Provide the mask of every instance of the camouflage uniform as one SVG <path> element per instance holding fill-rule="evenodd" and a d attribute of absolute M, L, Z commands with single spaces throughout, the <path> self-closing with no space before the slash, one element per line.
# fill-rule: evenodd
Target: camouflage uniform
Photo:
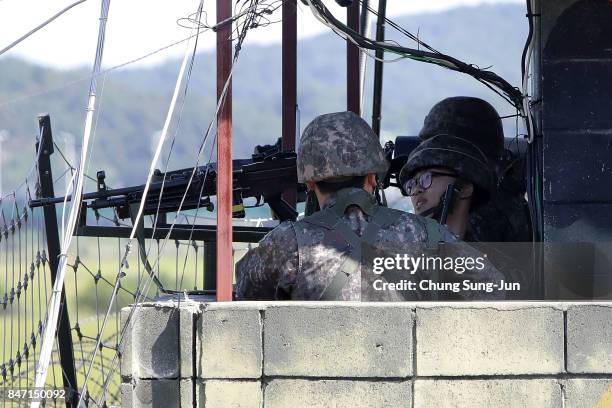
<path fill-rule="evenodd" d="M 527 203 L 524 198 L 513 195 L 502 194 L 498 193 L 493 200 L 487 202 L 470 212 L 469 217 L 468 224 L 464 238 L 466 242 L 528 242 L 532 240 L 529 211 Z"/>
<path fill-rule="evenodd" d="M 513 162 L 511 168 L 514 173 L 525 165 L 522 161 L 516 162 L 514 157 L 503 160 L 502 156 L 512 154 L 504 148 L 504 139 L 502 123 L 496 110 L 487 102 L 478 98 L 460 96 L 447 98 L 434 105 L 426 117 L 419 135 L 421 139 L 426 140 L 438 134 L 450 134 L 469 140 L 481 149 L 489 161 L 491 170 L 496 174 L 498 169 L 507 167 L 505 163 Z M 497 187 L 489 200 L 471 211 L 468 226 L 464 240 L 470 242 L 528 242 L 532 240 L 531 225 L 528 205 L 524 197 L 525 192 L 524 179 L 521 175 L 512 174 L 506 175 L 495 174 Z"/>
<path fill-rule="evenodd" d="M 525 175 L 519 171 L 525 167 L 525 162 L 516 159 L 513 153 L 507 150 L 498 168 L 510 168 L 499 179 L 495 195 L 492 199 L 470 213 L 469 223 L 464 240 L 471 242 L 532 242 L 532 235 L 529 208 L 525 198 Z M 509 166 L 510 162 L 514 165 Z"/>
<path fill-rule="evenodd" d="M 287 299 L 296 300 L 359 300 L 372 293 L 370 286 L 374 277 L 371 271 L 373 257 L 390 257 L 405 253 L 416 256 L 429 250 L 429 243 L 441 241 L 456 241 L 445 228 L 428 219 L 377 205 L 372 194 L 358 188 L 345 188 L 329 197 L 319 212 L 295 222 L 284 222 L 272 231 L 239 261 L 236 268 L 237 280 L 236 293 L 238 299 L 259 300 Z M 298 151 L 298 178 L 300 182 L 341 180 L 347 177 L 385 172 L 388 166 L 378 140 L 365 121 L 350 111 L 316 117 L 305 130 Z M 448 280 L 471 279 L 475 281 L 498 280 L 504 277 L 494 268 L 488 264 L 486 269 L 475 274 L 457 275 L 453 271 L 439 278 Z M 438 254 L 472 256 L 479 254 L 472 248 L 460 242 L 438 247 Z M 398 292 L 384 291 L 367 300 L 405 300 L 404 296 Z M 504 293 L 485 294 L 468 292 L 455 295 L 460 299 L 504 297 Z M 429 293 L 412 292 L 413 299 L 428 298 Z M 420 271 L 413 279 L 423 278 L 426 272 Z M 442 298 L 453 298 L 453 294 L 443 293 Z M 389 281 L 396 277 L 382 276 Z"/>
<path fill-rule="evenodd" d="M 520 292 L 511 292 L 508 297 L 515 299 L 523 299 L 529 296 L 530 273 L 531 267 L 528 259 L 522 263 L 523 258 L 531 256 L 524 246 L 503 245 L 499 243 L 512 241 L 515 236 L 506 235 L 512 226 L 496 200 L 499 196 L 491 200 L 491 192 L 495 190 L 493 171 L 484 152 L 468 139 L 444 134 L 440 134 L 424 140 L 410 155 L 399 176 L 400 182 L 402 186 L 420 170 L 435 167 L 446 167 L 461 179 L 471 182 L 474 186 L 472 206 L 468 215 L 466 233 L 463 239 L 467 242 L 478 242 L 477 248 L 488 255 L 489 259 L 495 267 L 504 273 L 507 282 L 522 284 Z M 515 211 L 522 207 L 516 201 L 516 195 L 506 195 L 505 210 Z M 441 203 L 434 213 L 434 217 L 440 217 Z"/>

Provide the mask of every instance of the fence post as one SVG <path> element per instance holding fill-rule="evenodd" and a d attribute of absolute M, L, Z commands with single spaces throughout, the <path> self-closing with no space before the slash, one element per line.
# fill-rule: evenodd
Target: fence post
<path fill-rule="evenodd" d="M 78 390 L 76 380 L 76 373 L 70 324 L 65 295 L 65 289 L 62 288 L 60 312 L 57 330 L 57 337 L 59 348 L 60 361 L 64 386 L 66 390 L 66 407 L 76 407 L 78 400 Z M 50 159 L 50 155 L 54 152 L 50 118 L 48 114 L 38 116 L 41 139 L 36 144 L 36 151 L 41 153 L 38 156 L 38 168 L 41 198 L 54 198 L 53 178 Z M 55 205 L 48 205 L 43 207 L 44 219 L 48 250 L 48 259 L 52 282 L 56 279 L 60 253 L 60 242 Z"/>

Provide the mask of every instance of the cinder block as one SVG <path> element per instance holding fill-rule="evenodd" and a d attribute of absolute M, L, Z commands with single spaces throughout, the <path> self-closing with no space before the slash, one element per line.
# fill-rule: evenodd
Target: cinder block
<path fill-rule="evenodd" d="M 126 334 L 127 338 L 124 346 L 121 372 L 123 376 L 137 378 L 179 378 L 179 338 L 178 334 L 179 310 L 169 304 L 146 304 L 135 308 Z M 122 320 L 124 323 L 129 313 L 130 307 L 122 309 Z"/>
<path fill-rule="evenodd" d="M 366 304 L 351 306 L 271 306 L 266 309 L 264 317 L 264 371 L 266 375 L 329 377 L 409 377 L 412 373 L 412 344 L 413 310 L 402 305 L 387 306 Z"/>
<path fill-rule="evenodd" d="M 207 309 L 203 311 L 198 321 L 197 370 L 199 378 L 260 378 L 262 374 L 262 327 L 260 311 L 249 307 L 242 307 L 232 308 L 225 305 L 208 305 Z"/>
<path fill-rule="evenodd" d="M 131 383 L 122 383 L 120 387 L 121 401 L 121 407 L 124 408 L 132 408 L 133 406 L 133 402 L 132 395 L 133 387 Z"/>
<path fill-rule="evenodd" d="M 264 391 L 264 408 L 321 408 L 340 407 L 363 408 L 384 408 L 388 407 L 399 408 L 411 408 L 411 381 L 388 382 L 382 381 L 348 380 L 304 380 L 276 379 L 267 384 Z"/>
<path fill-rule="evenodd" d="M 494 306 L 477 308 L 462 305 L 425 308 L 417 307 L 416 316 L 416 353 L 417 375 L 422 376 L 507 375 L 530 374 L 552 374 L 564 372 L 564 350 L 563 311 L 550 307 L 537 307 L 518 308 L 510 304 L 504 305 L 498 303 Z"/>
<path fill-rule="evenodd" d="M 205 380 L 200 390 L 199 407 L 204 407 L 203 403 L 205 402 L 205 408 L 260 408 L 262 405 L 262 387 L 261 382 L 257 381 L 229 380 Z"/>
<path fill-rule="evenodd" d="M 131 358 L 132 360 L 131 348 L 132 350 L 131 339 L 131 328 L 127 328 L 123 341 L 120 345 L 120 373 L 121 377 L 127 380 L 131 379 L 132 375 Z M 120 314 L 120 326 L 122 331 L 127 323 L 129 314 L 130 308 L 129 306 L 121 309 Z M 123 390 L 122 393 L 123 396 Z"/>
<path fill-rule="evenodd" d="M 608 379 L 572 379 L 564 381 L 565 393 L 565 408 L 605 408 L 612 407 L 612 377 Z"/>
<path fill-rule="evenodd" d="M 567 367 L 569 372 L 576 373 L 612 373 L 612 306 L 594 305 L 578 305 L 569 308 L 567 312 Z"/>
<path fill-rule="evenodd" d="M 552 379 L 499 379 L 497 380 L 416 380 L 414 392 L 414 407 L 423 408 L 462 408 L 466 407 L 473 408 L 489 408 L 493 407 L 516 408 L 534 407 L 541 408 L 558 408 L 562 406 L 562 399 L 561 388 L 557 381 Z"/>
<path fill-rule="evenodd" d="M 195 393 L 194 387 L 197 385 L 190 379 L 182 379 L 180 383 L 180 397 L 179 395 L 180 401 L 180 406 L 183 408 L 194 408 L 194 397 Z"/>
<path fill-rule="evenodd" d="M 121 388 L 122 400 L 122 408 L 181 408 L 179 384 L 179 380 L 135 380 L 129 384 L 122 384 Z"/>
<path fill-rule="evenodd" d="M 180 321 L 180 331 L 179 335 L 180 339 L 180 360 L 181 378 L 189 378 L 194 375 L 193 371 L 195 354 L 195 343 L 194 322 L 198 315 L 198 309 L 191 306 L 181 304 L 179 317 Z"/>

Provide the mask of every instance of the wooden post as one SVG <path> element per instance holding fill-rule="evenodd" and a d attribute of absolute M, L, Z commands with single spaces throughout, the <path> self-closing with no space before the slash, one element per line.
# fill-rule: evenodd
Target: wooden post
<path fill-rule="evenodd" d="M 232 301 L 233 268 L 232 245 L 232 114 L 232 94 L 230 84 L 219 112 L 217 123 L 217 241 L 217 301 Z M 217 101 L 221 96 L 226 82 L 230 74 L 232 66 L 232 51 L 231 32 L 232 24 L 226 24 L 217 31 Z M 232 0 L 217 0 L 217 23 L 232 17 Z"/>

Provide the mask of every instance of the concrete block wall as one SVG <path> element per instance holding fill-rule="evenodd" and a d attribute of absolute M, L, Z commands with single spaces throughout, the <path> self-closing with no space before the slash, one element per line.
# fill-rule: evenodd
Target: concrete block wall
<path fill-rule="evenodd" d="M 257 302 L 207 303 L 168 301 L 142 305 L 131 313 L 129 307 L 122 311 L 123 322 L 130 321 L 122 355 L 122 407 L 286 408 L 317 407 L 528 407 L 612 407 L 612 303 L 431 303 Z"/>

